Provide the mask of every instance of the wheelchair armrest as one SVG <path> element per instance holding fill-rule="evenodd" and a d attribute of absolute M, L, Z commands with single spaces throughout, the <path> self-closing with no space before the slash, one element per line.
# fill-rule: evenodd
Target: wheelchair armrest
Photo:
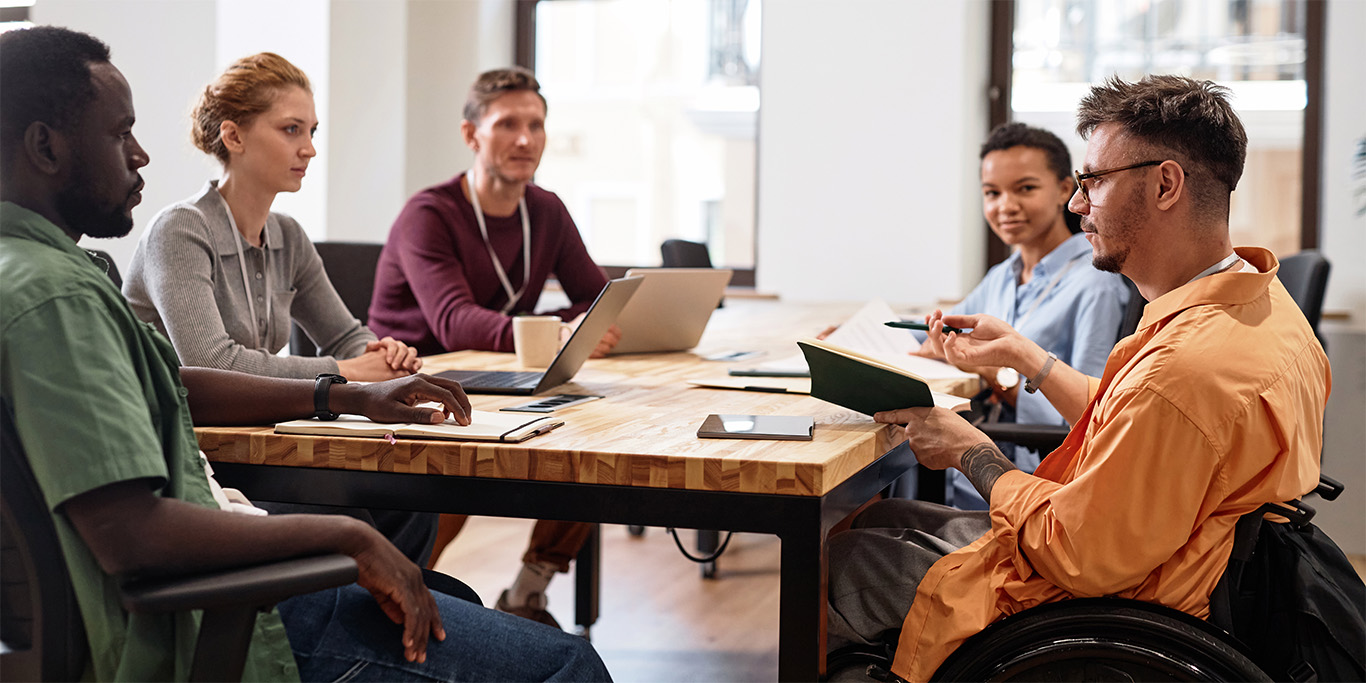
<path fill-rule="evenodd" d="M 201 610 L 244 605 L 268 607 L 290 597 L 354 582 L 358 575 L 357 565 L 351 557 L 339 553 L 285 560 L 258 565 L 177 577 L 131 580 L 121 587 L 123 607 L 131 612 L 153 613 Z"/>
<path fill-rule="evenodd" d="M 1344 491 L 1345 487 L 1340 481 L 1321 473 L 1320 478 L 1320 482 L 1314 491 L 1322 499 L 1328 501 L 1336 500 L 1339 495 Z"/>
<path fill-rule="evenodd" d="M 1045 455 L 1060 446 L 1070 431 L 1068 427 L 1061 425 L 1027 424 L 990 422 L 977 425 L 988 437 L 995 441 L 1008 441 L 1027 448 L 1037 449 Z"/>

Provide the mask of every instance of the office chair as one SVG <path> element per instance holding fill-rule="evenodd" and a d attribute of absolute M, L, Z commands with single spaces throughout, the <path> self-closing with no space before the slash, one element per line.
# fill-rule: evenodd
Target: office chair
<path fill-rule="evenodd" d="M 967 640 L 944 661 L 932 680 L 1055 680 L 1059 681 L 1138 680 L 1259 681 L 1282 680 L 1361 680 L 1366 652 L 1366 630 L 1363 626 L 1366 587 L 1342 552 L 1310 522 L 1315 510 L 1298 501 L 1266 505 L 1241 517 L 1236 528 L 1229 565 L 1210 597 L 1210 619 L 1205 621 L 1168 607 L 1130 599 L 1110 597 L 1073 599 L 1037 606 L 999 620 Z M 877 680 L 894 680 L 890 673 L 895 633 L 881 647 L 847 647 L 829 656 L 829 678 L 848 680 L 847 672 L 861 668 Z M 1331 501 L 1343 490 L 1339 483 L 1325 476 L 1316 492 Z M 1268 511 L 1291 520 L 1284 524 L 1263 522 Z"/>
<path fill-rule="evenodd" d="M 348 309 L 362 324 L 366 324 L 379 260 L 384 245 L 376 243 L 334 242 L 319 242 L 314 245 L 323 263 L 330 282 Z M 297 323 L 292 326 L 290 349 L 291 355 L 314 356 L 318 353 L 317 347 Z"/>
<path fill-rule="evenodd" d="M 1331 266 L 1327 259 L 1316 250 L 1305 250 L 1280 260 L 1279 279 L 1300 308 L 1322 344 L 1325 342 L 1319 328 L 1322 312 L 1324 297 Z"/>
<path fill-rule="evenodd" d="M 706 244 L 678 239 L 670 239 L 664 241 L 661 245 L 662 266 L 666 268 L 713 268 Z"/>
<path fill-rule="evenodd" d="M 0 480 L 0 533 L 2 537 L 0 611 L 0 679 L 7 681 L 80 681 L 88 664 L 89 650 L 84 627 L 51 514 L 35 480 L 16 433 L 9 406 L 0 409 L 0 459 L 4 473 Z M 355 561 L 344 555 L 324 555 L 191 575 L 126 582 L 121 588 L 121 603 L 129 612 L 156 613 L 204 610 L 189 679 L 193 681 L 240 680 L 257 612 L 266 610 L 285 598 L 354 582 L 358 573 Z"/>
<path fill-rule="evenodd" d="M 90 249 L 86 249 L 87 252 L 101 258 L 107 265 L 107 269 L 106 273 L 113 282 L 116 288 L 121 290 L 122 284 L 122 279 L 116 263 L 108 253 L 102 250 Z"/>

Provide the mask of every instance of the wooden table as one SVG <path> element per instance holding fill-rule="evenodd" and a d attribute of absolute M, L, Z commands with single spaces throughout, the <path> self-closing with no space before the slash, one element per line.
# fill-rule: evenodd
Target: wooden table
<path fill-rule="evenodd" d="M 725 374 L 728 364 L 703 361 L 700 356 L 723 350 L 764 349 L 773 357 L 796 352 L 794 340 L 840 320 L 856 306 L 790 306 L 771 301 L 730 300 L 716 314 L 695 353 L 631 355 L 591 361 L 557 393 L 599 394 L 605 398 L 558 411 L 566 425 L 521 444 L 421 441 L 275 435 L 270 427 L 196 429 L 200 443 L 223 484 L 241 488 L 252 498 L 306 503 L 768 533 L 781 537 L 779 677 L 784 680 L 814 680 L 824 668 L 825 547 L 828 530 L 915 464 L 895 428 L 808 396 L 695 388 L 686 379 Z M 697 439 L 695 430 L 708 413 L 812 415 L 817 425 L 812 442 Z M 460 368 L 517 369 L 513 354 L 460 352 L 426 358 L 426 371 Z M 595 580 L 580 582 L 578 622 L 590 625 L 595 617 Z M 471 396 L 475 409 L 490 410 L 526 402 L 528 397 Z"/>

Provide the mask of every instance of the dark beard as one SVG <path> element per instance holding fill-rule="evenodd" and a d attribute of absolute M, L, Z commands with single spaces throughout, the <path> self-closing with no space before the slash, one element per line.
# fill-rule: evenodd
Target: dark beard
<path fill-rule="evenodd" d="M 55 208 L 68 228 L 94 238 L 116 238 L 128 235 L 133 227 L 133 220 L 125 211 L 126 203 L 112 207 L 101 207 L 87 194 L 88 188 L 93 186 L 84 173 L 77 173 L 70 184 L 57 194 Z M 129 196 L 138 190 L 129 191 Z M 78 161 L 77 168 L 82 168 Z"/>
<path fill-rule="evenodd" d="M 1127 256 L 1127 252 L 1120 254 L 1110 254 L 1093 256 L 1093 267 L 1098 270 L 1103 272 L 1120 273 Z"/>

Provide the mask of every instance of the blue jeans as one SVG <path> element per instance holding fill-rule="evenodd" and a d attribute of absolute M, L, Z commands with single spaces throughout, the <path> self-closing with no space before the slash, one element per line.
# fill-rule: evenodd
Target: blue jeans
<path fill-rule="evenodd" d="M 290 598 L 278 606 L 303 681 L 610 681 L 610 676 L 592 646 L 582 638 L 522 618 L 489 609 L 433 591 L 447 636 L 444 641 L 429 640 L 424 663 L 408 662 L 403 657 L 401 626 L 390 621 L 367 591 L 355 584 Z"/>

